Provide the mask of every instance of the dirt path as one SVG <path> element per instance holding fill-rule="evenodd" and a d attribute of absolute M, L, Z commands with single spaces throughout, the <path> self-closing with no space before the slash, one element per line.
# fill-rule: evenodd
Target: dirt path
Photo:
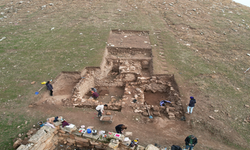
<path fill-rule="evenodd" d="M 187 124 L 188 121 L 185 122 L 181 121 L 171 121 L 165 117 L 156 117 L 151 120 L 147 117 L 144 117 L 139 114 L 131 112 L 133 110 L 129 108 L 121 112 L 115 111 L 111 111 L 112 115 L 114 115 L 114 120 L 112 124 L 104 122 L 100 122 L 95 110 L 86 108 L 64 108 L 66 107 L 47 105 L 45 104 L 30 108 L 30 111 L 41 112 L 44 117 L 56 116 L 59 115 L 64 117 L 69 123 L 73 123 L 78 127 L 82 125 L 89 126 L 94 126 L 98 130 L 112 131 L 115 132 L 115 126 L 121 123 L 127 125 L 128 127 L 127 131 L 134 133 L 131 139 L 139 138 L 141 145 L 145 146 L 148 144 L 154 144 L 156 143 L 164 147 L 174 145 L 172 144 L 183 146 L 184 144 L 184 140 L 187 135 L 194 134 L 191 128 Z M 198 138 L 199 144 L 197 144 L 195 148 L 205 150 L 209 148 L 224 150 L 230 150 L 232 149 L 220 143 L 220 142 L 210 138 L 212 136 L 205 132 L 195 132 L 195 136 Z"/>

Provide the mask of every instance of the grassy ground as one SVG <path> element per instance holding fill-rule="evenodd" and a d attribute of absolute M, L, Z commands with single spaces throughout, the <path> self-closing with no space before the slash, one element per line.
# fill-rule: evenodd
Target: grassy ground
<path fill-rule="evenodd" d="M 245 56 L 249 51 L 249 29 L 244 29 L 238 26 L 242 23 L 242 19 L 246 20 L 244 26 L 248 23 L 249 13 L 249 9 L 230 9 L 235 13 L 224 16 L 219 12 L 214 12 L 209 23 L 202 25 L 193 21 L 191 24 L 176 15 L 182 11 L 166 11 L 163 6 L 159 7 L 158 4 L 138 3 L 131 1 L 124 2 L 120 1 L 114 2 L 110 1 L 104 2 L 96 2 L 91 3 L 87 2 L 78 6 L 72 2 L 60 7 L 55 4 L 55 8 L 43 10 L 39 9 L 34 9 L 29 13 L 25 11 L 15 14 L 4 21 L 0 22 L 0 38 L 6 37 L 0 44 L 0 103 L 1 107 L 0 111 L 1 121 L 0 147 L 3 149 L 9 149 L 13 143 L 13 139 L 20 133 L 27 131 L 30 127 L 38 121 L 45 118 L 42 114 L 30 114 L 27 110 L 28 104 L 38 100 L 40 95 L 36 96 L 34 93 L 41 87 L 40 82 L 53 79 L 62 71 L 80 71 L 86 66 L 99 66 L 109 33 L 111 29 L 119 29 L 146 30 L 150 31 L 151 45 L 158 44 L 157 35 L 153 34 L 156 31 L 161 31 L 159 36 L 163 39 L 167 62 L 174 68 L 177 68 L 174 73 L 178 74 L 177 81 L 196 86 L 205 95 L 209 95 L 215 110 L 219 109 L 229 113 L 231 117 L 228 118 L 220 114 L 215 117 L 234 128 L 249 144 L 250 140 L 249 134 L 250 128 L 249 124 L 242 123 L 244 118 L 249 114 L 244 107 L 244 104 L 249 104 L 249 96 L 246 94 L 249 90 L 249 74 L 242 74 L 249 66 L 249 56 Z M 211 45 L 199 39 L 203 37 L 197 35 L 192 38 L 185 37 L 192 45 L 192 47 L 185 46 L 179 40 L 181 35 L 178 30 L 167 26 L 170 21 L 174 26 L 179 24 L 196 28 L 196 32 L 204 32 L 207 39 L 211 38 Z M 221 38 L 212 38 L 211 30 L 219 34 Z M 1 12 L 8 5 L 3 2 L 0 4 Z M 29 83 L 33 81 L 37 81 L 34 86 Z M 241 16 L 237 15 L 237 11 L 241 12 Z M 232 19 L 234 23 L 227 21 Z M 21 8 L 24 11 L 29 9 Z M 198 52 L 193 49 L 198 49 Z"/>

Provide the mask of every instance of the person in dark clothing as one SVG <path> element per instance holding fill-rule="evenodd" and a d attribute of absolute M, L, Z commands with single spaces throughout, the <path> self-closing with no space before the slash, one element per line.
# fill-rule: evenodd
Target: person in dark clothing
<path fill-rule="evenodd" d="M 194 96 L 193 98 L 191 95 L 189 104 L 187 108 L 187 112 L 188 114 L 192 114 L 194 106 L 195 106 L 196 100 L 195 101 Z"/>
<path fill-rule="evenodd" d="M 53 96 L 53 86 L 52 86 L 50 81 L 49 80 L 46 84 L 48 90 L 50 90 L 50 96 Z"/>
<path fill-rule="evenodd" d="M 185 148 L 186 150 L 190 149 L 188 150 L 193 150 L 193 148 L 198 142 L 196 137 L 192 135 L 188 135 L 190 136 L 186 137 L 185 142 L 186 147 Z"/>
<path fill-rule="evenodd" d="M 171 148 L 171 150 L 182 150 L 182 148 L 180 146 L 176 145 L 172 145 Z"/>
<path fill-rule="evenodd" d="M 115 128 L 117 133 L 122 134 L 124 132 L 122 131 L 128 128 L 124 125 L 122 124 L 121 124 L 117 125 Z"/>
<path fill-rule="evenodd" d="M 92 97 L 96 100 L 99 96 L 99 95 L 96 91 L 95 93 L 92 89 L 91 94 L 92 92 Z"/>

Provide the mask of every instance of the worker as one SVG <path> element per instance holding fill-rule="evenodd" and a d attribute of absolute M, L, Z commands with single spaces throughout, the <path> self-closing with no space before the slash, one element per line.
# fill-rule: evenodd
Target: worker
<path fill-rule="evenodd" d="M 51 85 L 51 81 L 48 81 L 46 84 L 47 88 L 50 92 L 50 96 L 53 96 L 53 86 Z"/>
<path fill-rule="evenodd" d="M 194 135 L 190 135 L 186 137 L 185 142 L 186 147 L 185 148 L 186 150 L 190 149 L 188 150 L 193 150 L 193 148 L 197 143 L 197 139 Z"/>
<path fill-rule="evenodd" d="M 139 140 L 137 137 L 135 140 L 131 141 L 130 145 L 128 146 L 132 147 L 130 148 L 135 147 L 135 150 L 137 148 Z"/>
<path fill-rule="evenodd" d="M 166 100 L 162 100 L 161 102 L 160 100 L 160 106 L 165 106 L 167 102 L 168 103 L 172 103 L 171 102 Z"/>
<path fill-rule="evenodd" d="M 97 113 L 98 111 L 98 117 L 101 117 L 104 112 L 104 109 L 107 109 L 108 105 L 106 104 L 104 105 L 98 105 L 96 108 Z"/>
<path fill-rule="evenodd" d="M 95 88 L 91 88 L 92 91 L 97 92 L 97 89 Z"/>
<path fill-rule="evenodd" d="M 96 91 L 95 93 L 93 89 L 91 92 L 92 93 L 92 97 L 96 100 L 99 96 L 99 95 Z"/>
<path fill-rule="evenodd" d="M 120 124 L 115 127 L 117 133 L 123 134 L 122 133 L 124 132 L 122 131 L 128 128 L 124 125 L 122 124 Z"/>
<path fill-rule="evenodd" d="M 194 106 L 195 106 L 196 101 L 192 95 L 190 98 L 190 100 L 189 104 L 187 108 L 187 112 L 188 114 L 192 114 Z"/>

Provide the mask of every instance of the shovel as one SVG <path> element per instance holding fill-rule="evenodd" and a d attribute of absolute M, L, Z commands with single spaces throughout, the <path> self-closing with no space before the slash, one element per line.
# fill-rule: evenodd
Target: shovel
<path fill-rule="evenodd" d="M 46 86 L 44 84 L 36 93 L 35 91 L 35 95 L 38 95 L 41 90 L 42 89 Z"/>
<path fill-rule="evenodd" d="M 144 102 L 147 110 L 148 112 L 149 118 L 152 119 L 154 118 L 151 116 L 147 106 L 146 102 Z"/>

